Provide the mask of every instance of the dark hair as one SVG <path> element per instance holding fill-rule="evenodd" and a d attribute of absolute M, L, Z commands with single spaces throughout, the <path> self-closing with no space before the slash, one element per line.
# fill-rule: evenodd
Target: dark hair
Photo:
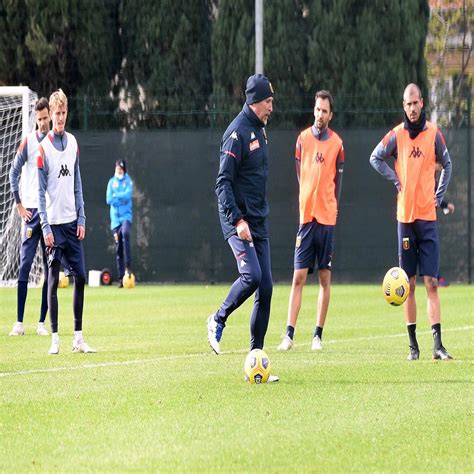
<path fill-rule="evenodd" d="M 126 161 L 123 159 L 119 159 L 115 161 L 115 166 L 118 166 L 122 168 L 125 174 L 127 169 Z"/>
<path fill-rule="evenodd" d="M 328 100 L 330 104 L 330 112 L 334 111 L 333 110 L 334 105 L 334 101 L 332 96 L 329 91 L 325 90 L 321 90 L 315 93 L 315 103 L 318 98 L 319 98 Z"/>
<path fill-rule="evenodd" d="M 35 107 L 35 111 L 40 111 L 46 108 L 48 111 L 49 113 L 50 107 L 49 109 L 49 104 L 48 100 L 44 97 L 42 97 L 36 102 Z"/>

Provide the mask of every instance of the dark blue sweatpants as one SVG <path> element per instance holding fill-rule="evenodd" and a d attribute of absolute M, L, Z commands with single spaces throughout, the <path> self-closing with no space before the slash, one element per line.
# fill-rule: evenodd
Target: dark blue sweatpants
<path fill-rule="evenodd" d="M 265 336 L 268 326 L 273 286 L 272 277 L 269 239 L 255 239 L 251 241 L 242 240 L 236 236 L 231 236 L 228 241 L 236 259 L 237 266 L 240 276 L 233 284 L 225 300 L 217 312 L 217 321 L 224 325 L 232 312 L 239 307 L 255 292 L 255 296 L 250 325 L 250 349 L 263 349 Z"/>

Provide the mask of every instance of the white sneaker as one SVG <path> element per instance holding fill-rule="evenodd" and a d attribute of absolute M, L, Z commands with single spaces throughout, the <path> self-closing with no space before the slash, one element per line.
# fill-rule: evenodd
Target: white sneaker
<path fill-rule="evenodd" d="M 217 323 L 214 318 L 214 313 L 208 317 L 207 321 L 208 337 L 208 341 L 211 348 L 218 356 L 220 353 L 220 341 L 222 336 L 222 332 L 224 328 L 222 325 Z"/>
<path fill-rule="evenodd" d="M 13 327 L 9 334 L 9 336 L 20 336 L 24 335 L 24 330 L 23 323 L 21 322 L 16 322 Z"/>
<path fill-rule="evenodd" d="M 59 354 L 59 340 L 57 341 L 52 341 L 52 343 L 48 352 L 48 354 L 54 355 Z"/>
<path fill-rule="evenodd" d="M 75 340 L 73 341 L 72 352 L 77 353 L 97 353 L 96 349 L 92 348 L 82 339 L 83 340 Z"/>
<path fill-rule="evenodd" d="M 315 336 L 312 341 L 311 350 L 314 351 L 321 350 L 323 349 L 322 342 L 319 336 Z"/>
<path fill-rule="evenodd" d="M 40 336 L 48 336 L 49 334 L 45 326 L 45 323 L 43 323 L 39 322 L 37 328 L 37 334 Z"/>
<path fill-rule="evenodd" d="M 285 335 L 282 341 L 278 347 L 277 348 L 278 351 L 287 351 L 291 349 L 292 349 L 293 345 L 294 344 L 292 339 L 287 335 Z"/>
<path fill-rule="evenodd" d="M 267 383 L 271 383 L 278 382 L 279 380 L 279 376 L 275 375 L 270 375 L 267 381 Z"/>

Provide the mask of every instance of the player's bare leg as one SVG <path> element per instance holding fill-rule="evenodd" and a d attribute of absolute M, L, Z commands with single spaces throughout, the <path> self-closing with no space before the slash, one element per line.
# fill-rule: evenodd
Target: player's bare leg
<path fill-rule="evenodd" d="M 326 318 L 330 300 L 331 271 L 327 269 L 319 270 L 319 285 L 320 283 L 317 307 L 317 314 L 316 329 L 312 344 L 312 350 L 322 350 L 322 333 Z"/>
<path fill-rule="evenodd" d="M 278 350 L 289 350 L 293 345 L 293 339 L 294 331 L 298 317 L 302 302 L 302 297 L 304 285 L 305 285 L 308 273 L 308 268 L 304 269 L 298 269 L 294 270 L 292 285 L 289 301 L 287 324 L 287 333 L 278 347 Z"/>
<path fill-rule="evenodd" d="M 438 291 L 438 282 L 436 278 L 428 276 L 424 276 L 424 282 L 427 293 L 427 312 L 429 321 L 431 325 L 437 324 L 441 322 L 440 311 L 440 303 Z"/>
<path fill-rule="evenodd" d="M 416 334 L 417 309 L 416 304 L 415 294 L 416 282 L 416 276 L 412 276 L 409 280 L 410 289 L 408 297 L 403 306 L 405 319 L 406 324 L 410 342 L 410 352 L 406 359 L 411 361 L 419 359 L 419 349 Z"/>
<path fill-rule="evenodd" d="M 452 357 L 442 345 L 441 334 L 441 326 L 440 303 L 438 291 L 438 282 L 437 278 L 430 276 L 424 276 L 424 282 L 427 293 L 427 312 L 429 321 L 430 321 L 434 344 L 433 355 L 433 360 L 443 360 L 448 361 L 453 359 Z"/>

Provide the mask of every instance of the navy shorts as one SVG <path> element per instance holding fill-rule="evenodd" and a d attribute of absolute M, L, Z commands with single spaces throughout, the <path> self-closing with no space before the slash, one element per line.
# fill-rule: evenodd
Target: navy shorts
<path fill-rule="evenodd" d="M 30 270 L 37 251 L 39 241 L 41 245 L 44 268 L 46 268 L 46 257 L 44 239 L 43 239 L 39 215 L 37 209 L 28 208 L 32 215 L 30 221 L 22 223 L 22 239 L 20 253 L 20 265 L 18 281 L 28 282 Z"/>
<path fill-rule="evenodd" d="M 335 226 L 321 224 L 314 221 L 313 222 L 301 224 L 297 233 L 294 258 L 294 269 L 296 270 L 309 268 L 308 273 L 313 273 L 316 259 L 318 264 L 318 270 L 327 269 L 331 269 L 333 250 L 334 246 Z"/>
<path fill-rule="evenodd" d="M 66 273 L 69 275 L 86 277 L 85 262 L 82 241 L 79 240 L 76 234 L 77 230 L 77 221 L 65 224 L 51 225 L 51 229 L 54 237 L 55 243 L 52 249 L 48 251 L 48 260 L 49 266 L 54 260 L 58 260 L 64 265 Z"/>
<path fill-rule="evenodd" d="M 429 276 L 437 278 L 439 273 L 439 243 L 437 225 L 437 221 L 416 220 L 412 223 L 404 223 L 398 222 L 398 252 L 400 265 L 405 271 L 409 277 L 415 276 L 417 272 L 417 266 L 419 266 L 419 276 Z"/>

